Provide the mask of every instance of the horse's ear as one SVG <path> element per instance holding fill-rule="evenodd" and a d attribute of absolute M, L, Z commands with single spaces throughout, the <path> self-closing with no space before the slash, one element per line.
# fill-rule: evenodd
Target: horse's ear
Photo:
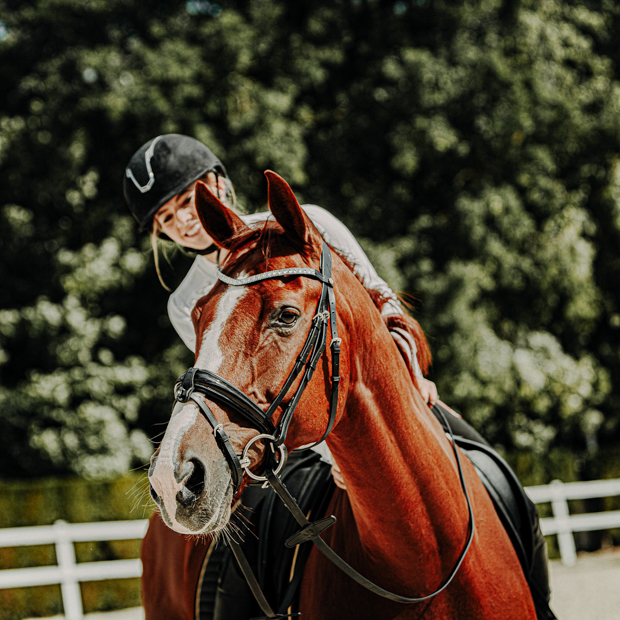
<path fill-rule="evenodd" d="M 195 200 L 197 213 L 205 231 L 211 236 L 216 244 L 223 248 L 228 248 L 233 237 L 238 233 L 248 228 L 241 218 L 230 209 L 223 204 L 208 188 L 205 183 L 200 181 L 196 184 L 195 193 Z"/>
<path fill-rule="evenodd" d="M 302 209 L 287 182 L 277 174 L 270 170 L 264 172 L 268 182 L 268 199 L 270 209 L 278 223 L 284 228 L 285 232 L 300 241 L 305 245 L 309 245 L 320 240 L 320 235 L 308 217 Z"/>

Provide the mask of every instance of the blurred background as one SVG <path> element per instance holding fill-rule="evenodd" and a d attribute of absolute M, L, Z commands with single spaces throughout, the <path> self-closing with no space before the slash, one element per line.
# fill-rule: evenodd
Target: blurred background
<path fill-rule="evenodd" d="M 435 358 L 431 374 L 442 399 L 463 414 L 512 464 L 524 484 L 620 477 L 620 21 L 620 7 L 612 0 L 295 0 L 148 2 L 133 0 L 0 0 L 0 493 L 0 524 L 4 527 L 81 520 L 141 518 L 151 513 L 141 498 L 143 468 L 168 417 L 174 380 L 194 359 L 166 318 L 167 293 L 157 280 L 149 236 L 139 234 L 121 196 L 124 167 L 137 147 L 160 133 L 186 133 L 206 143 L 226 165 L 244 211 L 266 208 L 265 169 L 271 168 L 290 181 L 300 201 L 322 205 L 348 225 L 390 286 L 414 299 L 415 314 L 427 334 Z M 162 276 L 173 289 L 193 259 L 170 246 Z M 620 544 L 620 532 L 579 537 L 579 549 Z M 6 617 L 60 613 L 60 599 L 53 593 L 38 607 Z M 0 591 L 3 610 L 17 609 L 18 591 Z M 95 593 L 86 610 L 106 609 L 118 603 Z M 31 561 L 3 551 L 0 568 Z M 89 554 L 122 553 L 108 548 Z"/>

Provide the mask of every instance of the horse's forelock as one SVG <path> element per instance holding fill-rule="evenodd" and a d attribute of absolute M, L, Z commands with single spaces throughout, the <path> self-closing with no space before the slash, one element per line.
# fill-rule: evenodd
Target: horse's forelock
<path fill-rule="evenodd" d="M 255 266 L 263 259 L 269 260 L 273 254 L 274 245 L 285 241 L 290 247 L 292 252 L 300 255 L 307 260 L 311 254 L 311 245 L 303 243 L 289 235 L 284 231 L 280 224 L 272 220 L 265 220 L 261 225 L 242 230 L 231 238 L 229 248 L 230 252 L 225 264 L 229 266 L 234 265 L 238 259 L 247 257 L 247 252 L 256 249 L 260 251 L 254 261 Z"/>

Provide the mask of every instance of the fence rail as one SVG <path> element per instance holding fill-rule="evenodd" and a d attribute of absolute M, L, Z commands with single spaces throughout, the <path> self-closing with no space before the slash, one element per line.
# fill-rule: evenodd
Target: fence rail
<path fill-rule="evenodd" d="M 59 520 L 50 526 L 42 526 L 15 528 L 0 530 L 0 547 L 10 547 L 55 544 L 58 566 L 50 566 L 0 570 L 0 588 L 10 588 L 60 584 L 64 611 L 66 620 L 81 620 L 84 616 L 79 582 L 141 577 L 142 565 L 139 559 L 118 560 L 82 563 L 76 563 L 74 543 L 140 539 L 144 537 L 148 524 L 148 520 L 127 521 L 71 524 Z"/>
<path fill-rule="evenodd" d="M 66 620 L 81 620 L 84 616 L 79 582 L 113 579 L 141 577 L 142 571 L 141 561 L 137 559 L 76 563 L 74 542 L 87 542 L 142 539 L 147 531 L 148 520 L 126 521 L 72 524 L 60 520 L 50 526 L 43 526 L 0 529 L 0 547 L 10 547 L 55 544 L 58 565 L 39 567 L 0 570 L 0 588 L 10 588 L 60 584 Z M 551 502 L 553 517 L 541 519 L 541 528 L 544 535 L 557 535 L 562 561 L 565 565 L 574 565 L 576 561 L 576 551 L 573 532 L 620 528 L 620 510 L 597 513 L 570 515 L 567 500 L 620 496 L 620 479 L 583 482 L 564 483 L 556 481 L 544 486 L 526 487 L 527 494 L 537 504 Z"/>
<path fill-rule="evenodd" d="M 571 515 L 569 511 L 568 500 L 600 498 L 620 496 L 620 479 L 574 482 L 566 483 L 556 480 L 548 485 L 529 487 L 524 488 L 526 492 L 535 504 L 551 502 L 553 517 L 541 518 L 541 530 L 544 535 L 557 535 L 562 563 L 571 567 L 576 563 L 577 557 L 573 532 L 595 531 L 620 527 L 620 510 L 595 513 L 588 513 Z"/>

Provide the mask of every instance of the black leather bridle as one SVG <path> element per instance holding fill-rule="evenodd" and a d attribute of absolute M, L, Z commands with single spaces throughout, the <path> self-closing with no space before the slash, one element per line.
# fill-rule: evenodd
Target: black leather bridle
<path fill-rule="evenodd" d="M 328 324 L 331 329 L 332 375 L 332 390 L 328 424 L 323 436 L 309 448 L 323 441 L 331 432 L 336 418 L 340 378 L 339 374 L 340 338 L 338 338 L 331 254 L 328 246 L 323 242 L 319 271 L 312 268 L 292 268 L 269 271 L 244 278 L 231 278 L 218 270 L 218 278 L 226 284 L 233 286 L 246 286 L 268 279 L 303 276 L 319 280 L 322 284 L 321 294 L 308 336 L 292 370 L 279 393 L 265 412 L 234 385 L 211 371 L 192 367 L 180 376 L 175 387 L 176 402 L 185 403 L 192 399 L 212 427 L 217 443 L 229 463 L 235 495 L 241 484 L 244 471 L 252 478 L 270 485 L 302 528 L 285 542 L 286 546 L 291 548 L 309 540 L 336 565 L 359 584 L 378 595 L 399 603 L 417 603 L 433 598 L 448 586 L 458 571 L 472 543 L 474 534 L 474 517 L 455 440 L 447 420 L 439 408 L 448 429 L 456 458 L 459 475 L 469 511 L 469 532 L 467 541 L 454 567 L 441 586 L 429 595 L 414 598 L 404 597 L 387 591 L 366 579 L 340 557 L 320 538 L 320 534 L 337 520 L 333 515 L 314 522 L 308 520 L 278 476 L 286 461 L 287 453 L 284 443 L 293 414 L 306 387 L 309 382 L 326 347 Z M 260 430 L 260 434 L 252 438 L 244 448 L 241 455 L 236 454 L 228 437 L 205 402 L 196 394 L 201 394 L 219 404 L 230 407 L 243 416 Z M 239 545 L 233 541 L 230 546 L 249 585 L 266 618 L 279 618 L 291 616 L 285 613 L 275 614 L 267 601 L 250 566 Z M 260 438 L 270 443 L 263 477 L 250 471 L 250 460 L 247 455 L 250 446 Z M 303 369 L 304 373 L 296 391 L 285 407 L 278 424 L 274 425 L 272 417 Z"/>
<path fill-rule="evenodd" d="M 341 340 L 338 336 L 335 302 L 333 287 L 331 254 L 328 246 L 324 243 L 321 256 L 320 271 L 312 268 L 289 268 L 270 271 L 243 278 L 230 278 L 218 270 L 218 278 L 226 284 L 233 286 L 248 286 L 268 279 L 305 276 L 322 282 L 321 294 L 309 333 L 294 366 L 279 393 L 265 412 L 235 386 L 220 376 L 208 370 L 191 368 L 179 377 L 175 389 L 177 402 L 184 403 L 191 399 L 195 402 L 213 429 L 217 443 L 222 450 L 230 466 L 235 494 L 241 484 L 244 470 L 253 479 L 266 481 L 265 477 L 258 476 L 249 470 L 248 450 L 251 444 L 260 439 L 268 440 L 272 448 L 271 456 L 266 464 L 267 468 L 276 464 L 278 473 L 286 461 L 286 449 L 284 445 L 289 426 L 300 399 L 313 374 L 326 347 L 328 324 L 331 328 L 332 373 L 331 377 L 332 389 L 328 424 L 322 437 L 309 448 L 323 441 L 331 432 L 336 418 L 340 380 L 339 371 L 340 347 Z M 245 447 L 241 456 L 235 453 L 225 432 L 203 400 L 195 395 L 200 393 L 221 405 L 229 406 L 243 416 L 260 430 L 260 435 L 253 438 Z M 285 406 L 277 426 L 272 421 L 273 416 L 302 370 L 303 376 L 293 396 Z"/>

